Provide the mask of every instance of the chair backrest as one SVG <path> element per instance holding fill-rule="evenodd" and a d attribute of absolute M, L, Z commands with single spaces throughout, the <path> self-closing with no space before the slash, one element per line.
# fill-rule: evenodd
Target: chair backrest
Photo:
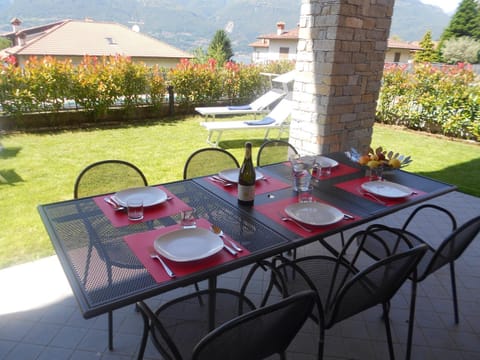
<path fill-rule="evenodd" d="M 439 246 L 435 252 L 429 264 L 426 268 L 424 273 L 418 275 L 424 278 L 446 264 L 454 261 L 461 256 L 464 251 L 480 232 L 480 216 L 471 219 L 459 227 L 448 236 Z"/>
<path fill-rule="evenodd" d="M 257 166 L 262 166 L 275 163 L 283 162 L 288 160 L 290 156 L 298 153 L 294 146 L 288 142 L 283 140 L 270 140 L 263 143 L 259 149 L 257 156 Z"/>
<path fill-rule="evenodd" d="M 232 154 L 225 150 L 220 148 L 203 148 L 196 151 L 189 156 L 184 166 L 183 177 L 185 179 L 214 174 L 220 171 L 233 168 L 239 168 L 240 166 L 236 158 Z"/>
<path fill-rule="evenodd" d="M 289 117 L 290 116 L 293 109 L 293 101 L 291 100 L 286 99 L 282 99 L 272 110 L 271 112 L 266 115 L 266 116 L 275 120 L 274 124 L 279 125 L 283 124 Z"/>
<path fill-rule="evenodd" d="M 327 307 L 326 316 L 326 327 L 328 328 L 338 322 L 379 304 L 383 304 L 389 301 L 395 294 L 400 287 L 409 277 L 416 267 L 428 248 L 424 243 L 415 247 L 388 257 L 378 261 L 356 274 L 345 283 L 342 287 L 338 289 L 337 293 L 330 297 L 330 303 L 325 305 Z"/>
<path fill-rule="evenodd" d="M 250 360 L 263 359 L 274 354 L 283 354 L 309 316 L 315 304 L 316 296 L 312 290 L 306 290 L 295 294 L 276 303 L 252 311 L 225 323 L 208 334 L 194 348 L 192 359 L 197 360 L 225 359 L 234 360 Z"/>
<path fill-rule="evenodd" d="M 78 176 L 75 182 L 74 189 L 74 198 L 90 196 L 114 192 L 128 188 L 146 186 L 148 185 L 146 178 L 140 169 L 131 163 L 121 160 L 105 160 L 93 163 L 84 168 Z"/>
<path fill-rule="evenodd" d="M 265 109 L 271 105 L 276 101 L 280 99 L 284 96 L 285 96 L 285 93 L 280 91 L 274 90 L 270 90 L 249 104 L 251 108 L 251 109 L 259 111 Z"/>

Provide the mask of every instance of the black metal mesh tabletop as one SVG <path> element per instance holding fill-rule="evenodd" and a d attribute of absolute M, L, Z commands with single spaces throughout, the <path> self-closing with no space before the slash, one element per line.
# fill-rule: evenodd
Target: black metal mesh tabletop
<path fill-rule="evenodd" d="M 290 241 L 286 237 L 273 231 L 246 212 L 229 203 L 192 181 L 183 181 L 164 185 L 167 189 L 180 199 L 196 210 L 196 215 L 218 225 L 227 233 L 251 252 L 249 256 L 236 259 L 223 265 L 188 276 L 163 283 L 157 283 L 130 249 L 124 240 L 124 236 L 174 224 L 180 219 L 176 215 L 121 227 L 114 227 L 92 198 L 86 198 L 39 206 L 39 211 L 57 253 L 85 317 L 91 317 L 115 309 L 173 288 L 186 285 L 237 268 L 274 253 L 274 248 Z"/>
<path fill-rule="evenodd" d="M 39 211 L 84 316 L 88 318 L 131 304 L 168 290 L 212 278 L 223 273 L 255 262 L 303 244 L 319 240 L 330 250 L 328 243 L 324 241 L 325 237 L 372 220 L 453 190 L 453 186 L 402 171 L 395 172 L 389 179 L 422 191 L 423 195 L 409 199 L 395 206 L 385 206 L 351 194 L 336 187 L 336 183 L 364 176 L 362 172 L 358 171 L 349 175 L 336 177 L 314 183 L 314 194 L 322 200 L 356 215 L 356 219 L 330 231 L 308 237 L 299 236 L 284 227 L 278 220 L 274 221 L 258 211 L 257 205 L 274 206 L 279 199 L 295 196 L 289 187 L 256 196 L 254 208 L 239 208 L 235 197 L 201 178 L 165 184 L 165 188 L 185 203 L 196 209 L 196 216 L 219 226 L 226 233 L 250 251 L 249 255 L 240 257 L 224 263 L 164 282 L 156 282 L 124 241 L 125 236 L 175 224 L 179 221 L 179 216 L 174 215 L 120 227 L 114 227 L 92 198 L 84 198 L 39 206 Z M 276 164 L 261 168 L 265 174 L 291 182 L 291 168 L 283 164 Z M 348 161 L 343 154 L 331 155 L 340 162 Z"/>

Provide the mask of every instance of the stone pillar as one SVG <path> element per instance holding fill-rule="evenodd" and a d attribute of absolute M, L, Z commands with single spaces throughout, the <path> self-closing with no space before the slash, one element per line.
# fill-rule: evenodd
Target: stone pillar
<path fill-rule="evenodd" d="M 370 145 L 378 96 L 382 78 L 385 55 L 393 10 L 394 0 L 302 0 L 296 66 L 297 73 L 294 84 L 293 99 L 296 103 L 292 116 L 289 141 L 303 154 L 318 154 L 348 150 L 351 146 L 362 151 Z"/>

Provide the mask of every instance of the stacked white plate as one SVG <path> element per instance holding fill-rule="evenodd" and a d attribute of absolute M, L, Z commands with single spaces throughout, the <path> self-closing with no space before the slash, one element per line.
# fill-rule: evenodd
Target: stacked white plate
<path fill-rule="evenodd" d="M 286 214 L 292 218 L 305 224 L 315 226 L 324 226 L 336 223 L 342 220 L 344 216 L 343 212 L 332 206 L 326 204 L 315 202 L 309 203 L 297 203 L 289 205 L 285 209 Z"/>
<path fill-rule="evenodd" d="M 203 228 L 186 228 L 175 231 L 159 236 L 154 242 L 154 247 L 157 252 L 168 259 L 179 262 L 185 262 L 199 260 L 213 255 L 223 249 L 223 241 L 219 236 L 208 230 Z"/>
<path fill-rule="evenodd" d="M 239 172 L 240 168 L 237 168 L 233 169 L 228 169 L 218 172 L 218 176 L 227 181 L 232 183 L 236 183 L 238 182 Z M 256 174 L 256 181 L 257 181 L 263 178 L 264 176 L 257 168 L 255 172 Z"/>
<path fill-rule="evenodd" d="M 383 180 L 381 181 L 372 181 L 361 184 L 362 189 L 371 193 L 375 195 L 381 196 L 387 198 L 401 198 L 409 196 L 412 194 L 412 190 L 405 186 L 395 183 L 388 181 Z"/>
<path fill-rule="evenodd" d="M 157 205 L 162 203 L 167 200 L 167 194 L 163 190 L 153 187 L 141 187 L 137 188 L 132 188 L 128 189 L 118 192 L 113 195 L 114 199 L 122 206 L 127 206 L 128 199 L 133 198 L 141 198 L 143 201 L 143 206 L 146 207 Z"/>

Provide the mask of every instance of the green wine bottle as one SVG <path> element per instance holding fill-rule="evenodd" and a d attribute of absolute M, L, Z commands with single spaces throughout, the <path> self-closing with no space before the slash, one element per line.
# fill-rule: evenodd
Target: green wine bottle
<path fill-rule="evenodd" d="M 238 204 L 245 206 L 253 206 L 254 202 L 255 192 L 255 187 L 256 175 L 252 160 L 252 144 L 249 142 L 245 142 L 245 156 L 241 167 L 239 172 L 238 187 Z"/>

